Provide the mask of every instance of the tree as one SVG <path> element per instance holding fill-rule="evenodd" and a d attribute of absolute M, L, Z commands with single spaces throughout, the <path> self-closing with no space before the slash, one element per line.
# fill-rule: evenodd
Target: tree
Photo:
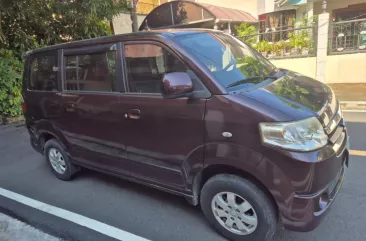
<path fill-rule="evenodd" d="M 245 42 L 251 45 L 252 45 L 257 42 L 257 31 L 256 27 L 248 23 L 243 23 L 236 27 L 236 28 L 238 36 Z M 254 35 L 256 36 L 253 36 Z"/>
<path fill-rule="evenodd" d="M 0 34 L 0 48 L 10 49 L 21 54 L 27 50 L 39 47 L 41 45 L 50 45 L 70 41 L 108 35 L 112 33 L 110 25 L 110 21 L 119 13 L 128 11 L 128 6 L 125 0 L 115 1 L 117 0 L 18 0 L 14 1 L 4 0 L 0 0 L 0 21 L 1 25 Z"/>
<path fill-rule="evenodd" d="M 128 6 L 125 0 L 20 0 L 0 0 L 0 116 L 11 117 L 21 114 L 20 103 L 21 98 L 20 95 L 22 75 L 22 58 L 25 51 L 37 48 L 44 45 L 51 45 L 71 41 L 90 38 L 112 34 L 110 23 L 114 16 L 122 12 L 128 12 Z"/>

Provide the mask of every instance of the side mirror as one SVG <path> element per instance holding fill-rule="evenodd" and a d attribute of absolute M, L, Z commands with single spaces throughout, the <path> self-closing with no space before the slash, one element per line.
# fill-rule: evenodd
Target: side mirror
<path fill-rule="evenodd" d="M 187 73 L 183 72 L 176 72 L 172 73 L 168 73 L 164 75 L 162 82 L 162 89 L 163 97 L 168 99 L 177 98 L 188 96 L 189 96 L 189 94 L 193 92 L 193 84 L 191 79 Z"/>

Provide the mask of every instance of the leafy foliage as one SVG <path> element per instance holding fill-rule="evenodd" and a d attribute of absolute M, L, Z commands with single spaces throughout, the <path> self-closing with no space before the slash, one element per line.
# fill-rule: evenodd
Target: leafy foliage
<path fill-rule="evenodd" d="M 25 51 L 39 47 L 39 45 L 50 45 L 70 41 L 102 36 L 111 34 L 110 22 L 114 16 L 121 12 L 129 10 L 126 0 L 116 2 L 115 0 L 18 0 L 14 1 L 0 0 L 0 14 L 1 18 L 0 39 L 0 48 L 4 48 L 13 50 L 21 54 Z"/>
<path fill-rule="evenodd" d="M 0 114 L 1 114 L 7 117 L 13 117 L 21 114 L 20 101 L 21 103 L 21 90 L 22 74 L 23 66 L 21 62 L 15 57 L 12 51 L 6 50 L 0 50 Z"/>
<path fill-rule="evenodd" d="M 21 114 L 20 107 L 21 73 L 22 69 L 21 63 L 25 51 L 49 45 L 113 34 L 110 23 L 117 14 L 128 11 L 129 7 L 126 0 L 20 0 L 0 0 L 0 115 L 15 116 Z"/>
<path fill-rule="evenodd" d="M 254 44 L 257 40 L 257 36 L 252 36 L 250 35 L 255 35 L 257 34 L 257 30 L 256 27 L 248 23 L 243 23 L 236 27 L 237 33 L 240 38 L 243 38 L 246 43 L 250 44 Z"/>
<path fill-rule="evenodd" d="M 246 76 L 262 76 L 267 74 L 265 68 L 263 68 L 263 63 L 259 61 L 255 58 L 250 56 L 244 56 L 246 57 L 237 60 L 237 65 L 239 66 L 239 70 Z M 264 80 L 260 78 L 255 81 L 258 82 L 258 83 Z"/>
<path fill-rule="evenodd" d="M 274 87 L 273 92 L 277 95 L 291 100 L 295 100 L 295 102 L 298 102 L 307 107 L 310 109 L 315 109 L 319 108 L 319 104 L 321 105 L 321 103 L 318 103 L 313 97 L 313 93 L 312 93 L 304 86 L 302 86 L 291 78 L 287 76 L 286 76 L 280 81 L 278 81 L 274 82 Z M 288 102 L 287 102 L 287 104 L 292 104 Z"/>

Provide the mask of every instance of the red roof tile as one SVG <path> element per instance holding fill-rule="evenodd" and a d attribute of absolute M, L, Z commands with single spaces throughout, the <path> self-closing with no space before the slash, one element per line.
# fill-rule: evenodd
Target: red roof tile
<path fill-rule="evenodd" d="M 240 10 L 230 8 L 222 7 L 221 7 L 214 5 L 203 3 L 199 3 L 195 2 L 205 8 L 213 14 L 216 18 L 225 20 L 229 20 L 239 22 L 257 22 L 258 20 L 250 14 L 247 12 Z"/>

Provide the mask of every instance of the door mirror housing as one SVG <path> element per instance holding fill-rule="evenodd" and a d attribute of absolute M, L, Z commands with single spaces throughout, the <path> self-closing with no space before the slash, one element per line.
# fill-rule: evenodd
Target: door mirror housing
<path fill-rule="evenodd" d="M 190 77 L 187 73 L 183 72 L 176 72 L 172 73 L 168 73 L 164 75 L 162 82 L 162 89 L 163 97 L 168 99 L 185 97 L 190 96 L 190 95 L 193 91 L 193 85 L 192 81 Z"/>

